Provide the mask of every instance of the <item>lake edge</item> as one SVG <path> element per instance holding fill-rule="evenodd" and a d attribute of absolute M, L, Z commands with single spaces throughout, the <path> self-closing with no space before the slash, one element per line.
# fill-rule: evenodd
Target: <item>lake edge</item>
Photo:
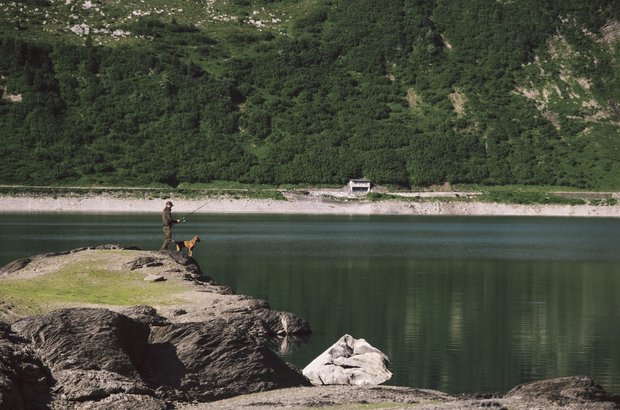
<path fill-rule="evenodd" d="M 310 197 L 298 196 L 290 197 L 285 200 L 223 197 L 190 199 L 160 198 L 120 198 L 106 194 L 93 195 L 61 196 L 0 196 L 0 213 L 154 213 L 160 213 L 166 200 L 174 200 L 176 212 L 189 213 L 196 209 L 195 213 L 210 214 L 280 214 L 303 215 L 367 215 L 490 216 L 550 216 L 573 217 L 620 217 L 620 204 L 608 206 L 539 204 L 525 205 L 474 201 L 390 200 L 372 201 L 364 199 L 335 199 L 327 197 Z"/>

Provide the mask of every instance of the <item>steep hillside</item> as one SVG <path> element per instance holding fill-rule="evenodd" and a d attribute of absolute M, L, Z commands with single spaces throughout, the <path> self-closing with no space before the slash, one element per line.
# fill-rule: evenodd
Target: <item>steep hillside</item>
<path fill-rule="evenodd" d="M 1 183 L 48 184 L 58 183 L 163 184 L 196 183 L 223 180 L 257 183 L 342 183 L 352 177 L 367 177 L 378 183 L 425 185 L 441 183 L 544 184 L 603 189 L 620 188 L 620 3 L 612 0 L 550 2 L 477 0 L 406 1 L 278 0 L 26 0 L 0 3 L 0 123 Z"/>

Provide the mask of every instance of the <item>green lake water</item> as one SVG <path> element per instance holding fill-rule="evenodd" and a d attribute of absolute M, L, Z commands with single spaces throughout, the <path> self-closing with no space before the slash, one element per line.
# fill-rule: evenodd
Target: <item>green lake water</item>
<path fill-rule="evenodd" d="M 480 392 L 504 392 L 522 382 L 569 375 L 589 375 L 609 391 L 620 394 L 620 219 L 494 217 L 358 217 L 258 215 L 195 215 L 174 230 L 175 239 L 189 239 L 196 234 L 203 239 L 194 253 L 204 273 L 244 294 L 268 300 L 274 309 L 290 311 L 307 319 L 313 331 L 308 341 L 284 340 L 272 346 L 288 361 L 302 368 L 347 332 L 357 338 L 363 338 L 389 355 L 393 377 L 387 384 L 429 388 L 455 393 Z M 159 215 L 0 214 L 0 266 L 20 257 L 93 245 L 116 243 L 139 246 L 143 249 L 159 249 L 162 239 Z"/>

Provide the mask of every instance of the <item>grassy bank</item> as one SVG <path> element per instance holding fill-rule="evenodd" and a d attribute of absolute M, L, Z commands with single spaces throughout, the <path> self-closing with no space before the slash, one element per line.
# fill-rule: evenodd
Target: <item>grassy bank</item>
<path fill-rule="evenodd" d="M 617 201 L 611 192 L 594 192 L 583 190 L 567 189 L 566 187 L 550 186 L 532 186 L 516 185 L 485 187 L 471 186 L 464 186 L 459 189 L 468 189 L 477 190 L 482 193 L 478 198 L 479 201 L 524 205 L 545 204 L 568 205 L 584 205 L 607 206 L 617 205 Z"/>
<path fill-rule="evenodd" d="M 78 259 L 58 266 L 54 265 L 54 258 L 46 258 L 44 270 L 50 270 L 44 274 L 32 275 L 25 277 L 7 278 L 0 280 L 0 320 L 42 313 L 61 306 L 80 305 L 123 306 L 148 305 L 173 305 L 182 301 L 180 296 L 186 289 L 179 283 L 170 281 L 153 283 L 144 281 L 144 274 L 136 271 L 124 270 L 113 270 L 109 268 L 110 254 L 104 257 L 83 254 Z M 117 251 L 118 256 L 127 255 L 127 251 Z"/>
<path fill-rule="evenodd" d="M 432 191 L 423 188 L 418 191 L 425 195 L 401 196 L 402 191 L 393 194 L 374 192 L 367 195 L 367 199 L 371 201 L 400 200 L 419 202 L 477 202 L 524 205 L 579 205 L 610 206 L 617 205 L 618 201 L 612 192 L 594 192 L 582 190 L 567 190 L 566 187 L 513 185 L 505 186 L 458 185 L 450 188 L 451 191 L 440 190 Z"/>

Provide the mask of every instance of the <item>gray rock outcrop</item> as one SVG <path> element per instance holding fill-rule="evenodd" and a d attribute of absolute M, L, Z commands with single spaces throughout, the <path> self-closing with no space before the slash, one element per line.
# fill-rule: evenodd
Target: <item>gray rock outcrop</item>
<path fill-rule="evenodd" d="M 546 402 L 551 405 L 564 406 L 582 403 L 605 402 L 616 402 L 616 408 L 620 408 L 620 397 L 611 395 L 592 379 L 586 376 L 570 376 L 521 384 L 509 391 L 503 398 L 508 399 L 522 401 L 529 401 Z"/>
<path fill-rule="evenodd" d="M 387 368 L 389 361 L 385 354 L 372 346 L 363 339 L 356 339 L 349 335 L 344 335 L 333 345 L 315 359 L 303 369 L 303 374 L 315 385 L 347 384 L 352 385 L 375 385 L 380 384 L 390 379 L 392 374 Z"/>
<path fill-rule="evenodd" d="M 42 409 L 97 410 L 194 408 L 235 409 L 241 408 L 264 409 L 287 407 L 346 406 L 357 403 L 397 403 L 418 408 L 421 402 L 431 400 L 433 409 L 489 408 L 602 409 L 620 408 L 620 398 L 609 394 L 587 377 L 562 378 L 525 384 L 517 387 L 504 397 L 453 396 L 428 390 L 387 386 L 346 386 L 300 387 L 267 394 L 254 394 L 225 403 L 225 397 L 295 386 L 310 386 L 309 382 L 300 372 L 281 361 L 266 345 L 285 352 L 310 332 L 308 323 L 293 314 L 272 310 L 267 302 L 242 295 L 204 275 L 193 259 L 167 252 L 134 251 L 132 247 L 106 245 L 26 258 L 0 268 L 0 276 L 15 278 L 44 274 L 52 268 L 97 254 L 120 279 L 132 268 L 143 275 L 160 274 L 168 280 L 153 287 L 174 283 L 191 288 L 187 304 L 153 307 L 141 305 L 116 310 L 72 307 L 22 319 L 13 301 L 0 299 L 1 319 L 13 324 L 0 323 L 0 410 Z M 326 352 L 330 357 L 319 357 L 317 367 L 329 372 L 318 376 L 314 383 L 377 384 L 389 379 L 386 356 L 365 342 L 346 335 Z M 370 366 L 371 371 L 362 370 L 362 363 Z M 103 252 L 114 250 L 107 259 Z"/>
<path fill-rule="evenodd" d="M 9 263 L 6 265 L 0 268 L 0 277 L 5 276 L 24 268 L 26 266 L 33 260 L 29 258 L 21 258 L 23 259 L 18 259 Z"/>
<path fill-rule="evenodd" d="M 308 386 L 309 383 L 303 375 L 286 364 L 272 351 L 257 341 L 254 337 L 222 319 L 199 323 L 175 324 L 154 328 L 151 333 L 148 366 L 149 378 L 160 387 L 167 397 L 183 401 L 211 401 L 236 395 L 285 387 Z"/>
<path fill-rule="evenodd" d="M 0 334 L 0 347 L 3 357 L 14 357 L 17 351 L 30 352 L 28 358 L 8 363 L 0 360 L 0 409 L 37 408 L 26 404 L 25 388 L 39 392 L 36 397 L 48 397 L 55 407 L 74 408 L 79 404 L 80 408 L 165 408 L 176 402 L 203 402 L 248 393 L 284 387 L 305 386 L 310 384 L 301 373 L 290 367 L 256 338 L 223 319 L 217 319 L 201 323 L 169 323 L 151 308 L 142 307 L 129 310 L 136 318 L 104 309 L 81 308 L 56 310 L 48 314 L 21 319 L 12 324 L 13 337 L 10 341 L 8 326 L 4 325 L 5 332 Z M 26 378 L 24 369 L 28 369 L 32 375 Z"/>
<path fill-rule="evenodd" d="M 12 329 L 27 340 L 49 370 L 58 386 L 57 390 L 65 399 L 76 402 L 101 399 L 116 393 L 142 394 L 151 392 L 149 387 L 144 383 L 138 370 L 144 363 L 148 345 L 149 327 L 126 316 L 104 309 L 63 309 L 44 315 L 25 318 L 17 321 L 12 325 Z"/>
<path fill-rule="evenodd" d="M 185 305 L 162 307 L 158 313 L 174 322 L 203 322 L 219 317 L 230 321 L 234 321 L 256 337 L 263 338 L 294 336 L 306 337 L 310 332 L 309 324 L 303 319 L 291 313 L 273 310 L 268 302 L 243 295 L 236 295 L 230 287 L 220 284 L 203 273 L 196 260 L 179 252 L 159 251 L 142 251 L 132 246 L 110 244 L 91 247 L 85 247 L 62 252 L 42 254 L 14 261 L 0 268 L 0 278 L 7 277 L 15 278 L 36 276 L 54 266 L 77 262 L 97 251 L 111 272 L 116 272 L 121 280 L 125 272 L 136 271 L 144 275 L 144 280 L 148 282 L 175 282 L 182 281 L 193 294 Z M 14 307 L 7 301 L 0 300 L 0 320 L 13 321 L 19 314 L 13 314 Z M 105 251 L 122 251 L 127 253 L 112 252 L 108 258 Z"/>
<path fill-rule="evenodd" d="M 46 409 L 51 399 L 51 388 L 54 382 L 49 372 L 26 341 L 11 331 L 10 327 L 6 324 L 0 322 L 0 409 Z"/>

